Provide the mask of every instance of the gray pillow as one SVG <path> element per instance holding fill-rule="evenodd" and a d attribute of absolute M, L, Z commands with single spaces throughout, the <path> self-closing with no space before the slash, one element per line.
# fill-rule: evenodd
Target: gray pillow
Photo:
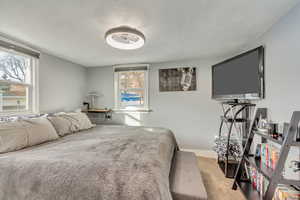
<path fill-rule="evenodd" d="M 75 120 L 74 118 L 69 116 L 65 114 L 60 114 L 62 115 L 57 115 L 49 116 L 48 118 L 49 120 L 52 124 L 56 130 L 56 131 L 59 136 L 63 136 L 76 132 L 80 130 L 79 127 L 79 123 L 76 118 Z"/>
<path fill-rule="evenodd" d="M 22 123 L 18 121 L 14 121 L 12 122 L 1 122 L 0 125 L 0 153 L 3 153 L 18 150 L 24 148 L 28 146 L 28 134 Z"/>
<path fill-rule="evenodd" d="M 83 130 L 89 129 L 93 127 L 95 127 L 94 126 L 89 119 L 85 113 L 78 112 L 74 112 L 74 113 L 59 113 L 52 116 L 49 116 L 48 118 L 51 122 L 55 128 L 57 132 L 60 136 L 64 136 L 69 134 Z"/>
<path fill-rule="evenodd" d="M 58 139 L 59 137 L 56 132 L 54 128 L 47 118 L 35 118 L 31 119 L 21 120 L 10 122 L 4 122 L 0 123 L 0 153 L 3 153 L 18 150 L 27 147 L 39 144 L 53 140 Z"/>
<path fill-rule="evenodd" d="M 59 137 L 55 129 L 48 119 L 44 117 L 40 117 L 40 118 L 29 119 L 27 120 L 23 120 L 24 126 L 26 126 L 26 129 L 28 133 L 28 145 L 31 146 L 54 140 L 59 138 Z"/>

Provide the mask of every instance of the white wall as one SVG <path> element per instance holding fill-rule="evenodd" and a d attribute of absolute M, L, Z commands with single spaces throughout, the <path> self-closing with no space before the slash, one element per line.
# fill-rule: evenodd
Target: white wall
<path fill-rule="evenodd" d="M 221 111 L 220 107 L 215 101 L 211 100 L 211 63 L 207 62 L 202 62 L 198 60 L 188 61 L 169 63 L 152 64 L 150 67 L 149 79 L 150 79 L 149 91 L 150 101 L 150 108 L 154 111 L 146 114 L 114 114 L 114 121 L 124 123 L 130 125 L 134 125 L 157 126 L 170 128 L 175 134 L 179 144 L 182 148 L 195 149 L 211 149 L 214 137 L 217 133 L 218 129 L 219 117 Z M 181 92 L 159 92 L 158 69 L 161 68 L 173 68 L 179 66 L 197 67 L 197 91 Z M 100 95 L 97 102 L 99 107 L 114 107 L 113 68 L 110 66 L 106 67 L 88 68 L 87 76 L 88 84 L 88 91 L 97 91 Z"/>
<path fill-rule="evenodd" d="M 300 111 L 300 28 L 299 24 L 300 16 L 300 4 L 290 11 L 288 15 L 284 17 L 277 23 L 271 27 L 271 29 L 255 41 L 245 47 L 245 50 L 261 45 L 265 45 L 265 75 L 266 97 L 264 100 L 257 102 L 257 107 L 264 107 L 268 108 L 268 115 L 271 120 L 278 123 L 289 122 L 293 111 Z M 295 160 L 299 159 L 300 152 L 300 148 L 291 148 L 288 160 Z M 287 177 L 291 179 L 295 178 L 295 173 L 287 172 L 288 175 L 292 174 L 294 177 Z M 259 137 L 255 137 L 255 143 L 260 142 Z M 299 172 L 297 176 L 300 176 Z"/>
<path fill-rule="evenodd" d="M 86 68 L 81 66 L 59 58 L 46 54 L 42 53 L 39 63 L 39 96 L 40 112 L 45 112 L 66 111 L 73 110 L 80 107 L 82 103 L 83 99 L 85 95 L 86 83 Z"/>
<path fill-rule="evenodd" d="M 293 111 L 300 110 L 300 28 L 299 24 L 300 16 L 300 5 L 296 6 L 288 15 L 284 17 L 277 23 L 266 33 L 256 41 L 255 41 L 244 49 L 249 49 L 261 45 L 265 45 L 265 75 L 266 97 L 264 101 L 257 102 L 259 107 L 266 107 L 269 109 L 269 113 L 272 120 L 279 122 L 289 121 Z"/>

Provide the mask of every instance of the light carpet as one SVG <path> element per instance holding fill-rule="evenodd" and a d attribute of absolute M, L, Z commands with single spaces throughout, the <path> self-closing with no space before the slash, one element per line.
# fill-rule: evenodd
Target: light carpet
<path fill-rule="evenodd" d="M 212 158 L 198 157 L 199 162 L 198 162 L 204 183 L 205 186 L 207 191 L 208 197 L 209 200 L 245 200 L 245 199 L 239 190 L 232 190 L 233 179 L 227 179 L 219 167 L 217 163 L 217 160 Z"/>

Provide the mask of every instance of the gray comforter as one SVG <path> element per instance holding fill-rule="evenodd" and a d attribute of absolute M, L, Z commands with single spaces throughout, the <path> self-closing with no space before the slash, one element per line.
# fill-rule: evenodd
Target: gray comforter
<path fill-rule="evenodd" d="M 176 143 L 172 133 L 169 130 L 157 128 L 141 128 L 118 126 L 99 126 L 90 130 L 67 136 L 56 141 L 10 153 L 0 154 L 0 200 L 7 200 L 123 200 L 168 200 L 172 199 L 169 187 L 169 175 L 173 153 L 176 147 Z"/>

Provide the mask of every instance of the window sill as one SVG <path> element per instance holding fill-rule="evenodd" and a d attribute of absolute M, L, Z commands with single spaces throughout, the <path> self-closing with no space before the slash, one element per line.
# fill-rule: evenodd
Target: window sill
<path fill-rule="evenodd" d="M 113 109 L 113 112 L 118 113 L 149 113 L 154 111 L 150 109 L 137 109 L 133 110 L 125 109 Z"/>

